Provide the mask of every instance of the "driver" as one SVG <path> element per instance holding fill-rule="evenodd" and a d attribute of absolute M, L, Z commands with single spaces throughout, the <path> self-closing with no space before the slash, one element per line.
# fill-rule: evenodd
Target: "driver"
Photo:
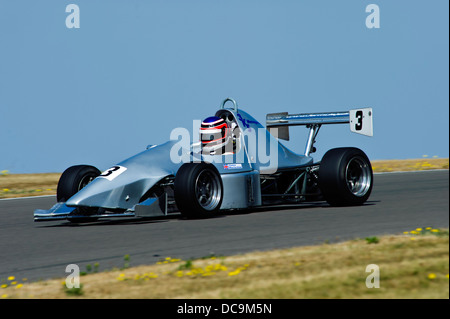
<path fill-rule="evenodd" d="M 200 140 L 202 148 L 202 152 L 212 155 L 222 155 L 233 154 L 234 150 L 234 146 L 232 130 L 233 128 L 229 126 L 225 120 L 221 118 L 216 116 L 212 116 L 205 119 L 202 123 L 199 131 L 200 135 Z"/>

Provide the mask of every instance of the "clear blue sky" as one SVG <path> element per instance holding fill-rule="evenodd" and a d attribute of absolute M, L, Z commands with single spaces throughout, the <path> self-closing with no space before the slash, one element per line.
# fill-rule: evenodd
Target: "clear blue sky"
<path fill-rule="evenodd" d="M 344 125 L 325 126 L 319 133 L 315 157 L 318 161 L 328 149 L 340 146 L 356 146 L 364 150 L 371 159 L 419 158 L 423 155 L 449 157 L 449 4 L 447 0 L 420 1 L 354 0 L 337 1 L 313 0 L 271 1 L 257 0 L 168 0 L 90 1 L 84 0 L 0 1 L 0 170 L 8 170 L 12 173 L 59 172 L 74 164 L 92 164 L 103 170 L 144 149 L 147 144 L 158 144 L 168 140 L 171 130 L 176 127 L 191 128 L 193 119 L 200 120 L 213 114 L 225 97 L 233 97 L 243 109 L 264 124 L 266 113 L 286 111 L 293 113 L 340 111 L 365 106 L 374 108 L 374 138 L 352 134 Z M 306 128 L 296 127 L 291 130 L 291 141 L 286 144 L 298 153 L 304 152 Z M 65 8 L 72 2 L 80 7 L 80 29 L 67 29 Z M 366 28 L 366 6 L 373 3 L 380 7 L 380 29 Z"/>

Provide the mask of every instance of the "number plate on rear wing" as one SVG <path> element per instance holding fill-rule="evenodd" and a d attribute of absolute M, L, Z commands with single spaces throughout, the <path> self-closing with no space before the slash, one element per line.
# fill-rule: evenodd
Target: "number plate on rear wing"
<path fill-rule="evenodd" d="M 350 125 L 350 129 L 352 132 L 368 136 L 373 136 L 373 113 L 372 108 L 365 108 L 361 109 L 349 110 Z"/>

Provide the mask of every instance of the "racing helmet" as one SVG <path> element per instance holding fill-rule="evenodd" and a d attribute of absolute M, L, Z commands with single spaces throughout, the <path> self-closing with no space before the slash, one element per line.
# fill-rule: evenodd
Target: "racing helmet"
<path fill-rule="evenodd" d="M 226 124 L 225 120 L 216 116 L 212 116 L 205 119 L 201 124 L 200 130 L 199 130 L 202 149 L 207 152 L 218 152 L 219 150 L 223 150 L 231 138 L 231 133 L 227 123 Z"/>

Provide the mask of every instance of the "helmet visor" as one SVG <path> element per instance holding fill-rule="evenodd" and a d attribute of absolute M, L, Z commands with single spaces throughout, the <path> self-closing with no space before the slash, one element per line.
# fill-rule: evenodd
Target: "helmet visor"
<path fill-rule="evenodd" d="M 202 143 L 209 143 L 215 141 L 219 141 L 223 139 L 225 137 L 224 136 L 221 129 L 206 129 L 200 131 L 200 139 Z"/>

